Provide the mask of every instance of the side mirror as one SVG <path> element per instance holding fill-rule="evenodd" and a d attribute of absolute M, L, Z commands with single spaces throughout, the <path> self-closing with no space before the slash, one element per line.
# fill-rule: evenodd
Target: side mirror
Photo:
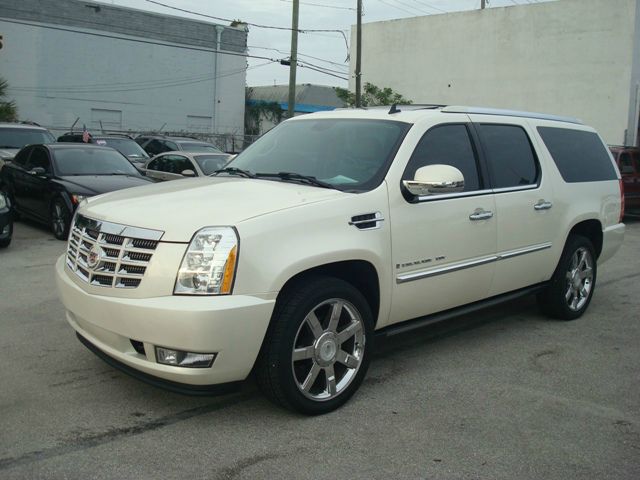
<path fill-rule="evenodd" d="M 197 176 L 195 172 L 194 171 L 190 169 L 186 169 L 181 172 L 181 175 L 187 177 L 195 177 Z"/>
<path fill-rule="evenodd" d="M 456 168 L 448 165 L 437 164 L 419 168 L 415 174 L 414 180 L 404 180 L 403 184 L 410 193 L 415 196 L 423 196 L 454 193 L 462 192 L 464 189 L 464 178 L 462 172 Z"/>
<path fill-rule="evenodd" d="M 32 175 L 39 176 L 44 176 L 46 175 L 46 171 L 44 168 L 40 167 L 36 167 L 31 170 L 28 172 Z"/>

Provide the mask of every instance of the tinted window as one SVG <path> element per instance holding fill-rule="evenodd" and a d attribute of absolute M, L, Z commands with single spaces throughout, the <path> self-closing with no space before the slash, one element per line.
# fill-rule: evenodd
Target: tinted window
<path fill-rule="evenodd" d="M 504 188 L 531 185 L 537 182 L 538 173 L 537 160 L 527 134 L 521 127 L 510 125 L 480 124 L 478 127 L 485 152 L 487 157 L 493 188 Z"/>
<path fill-rule="evenodd" d="M 215 172 L 216 170 L 221 169 L 225 166 L 228 160 L 229 155 L 196 155 L 194 157 L 200 168 L 205 175 L 209 175 Z"/>
<path fill-rule="evenodd" d="M 47 173 L 51 173 L 50 162 L 49 157 L 47 152 L 44 148 L 40 147 L 38 148 L 34 148 L 25 167 L 27 170 L 31 170 L 35 168 L 43 168 Z"/>
<path fill-rule="evenodd" d="M 634 169 L 633 162 L 632 158 L 630 154 L 625 152 L 620 154 L 619 161 L 620 172 L 623 174 L 634 173 Z"/>
<path fill-rule="evenodd" d="M 461 171 L 464 177 L 465 185 L 464 191 L 471 191 L 478 190 L 481 184 L 478 172 L 476 157 L 467 128 L 464 124 L 438 126 L 425 133 L 415 150 L 403 175 L 403 179 L 414 179 L 416 170 L 425 166 L 439 164 L 451 165 Z"/>
<path fill-rule="evenodd" d="M 181 174 L 185 170 L 195 170 L 190 160 L 183 156 L 177 155 L 164 155 L 151 162 L 148 167 L 148 169 L 175 174 Z"/>
<path fill-rule="evenodd" d="M 0 130 L 0 148 L 7 148 L 20 149 L 29 144 L 43 144 L 54 143 L 55 139 L 48 131 L 44 130 L 24 128 L 10 128 L 2 127 Z"/>
<path fill-rule="evenodd" d="M 188 152 L 192 152 L 215 153 L 223 153 L 222 151 L 212 145 L 204 143 L 196 143 L 194 142 L 190 143 L 180 142 L 181 149 Z"/>
<path fill-rule="evenodd" d="M 265 173 L 292 172 L 316 177 L 342 190 L 355 191 L 369 190 L 379 185 L 384 177 L 390 161 L 410 125 L 398 121 L 354 119 L 308 119 L 281 123 L 260 138 L 233 160 L 228 166 L 246 169 L 252 172 Z"/>
<path fill-rule="evenodd" d="M 138 172 L 124 156 L 115 150 L 108 148 L 84 147 L 78 148 L 57 148 L 54 153 L 57 170 L 60 175 L 126 175 L 141 176 Z"/>
<path fill-rule="evenodd" d="M 14 163 L 21 166 L 24 166 L 27 159 L 32 149 L 32 147 L 27 147 L 18 152 L 12 161 Z"/>
<path fill-rule="evenodd" d="M 148 154 L 153 156 L 164 152 L 169 151 L 169 150 L 163 143 L 156 139 L 154 139 L 149 142 L 144 148 L 147 152 Z"/>
<path fill-rule="evenodd" d="M 179 150 L 178 146 L 174 143 L 169 141 L 162 142 L 162 143 L 164 147 L 164 151 L 174 151 Z"/>
<path fill-rule="evenodd" d="M 617 175 L 606 148 L 596 133 L 565 128 L 547 127 L 538 127 L 538 131 L 565 181 L 570 183 L 609 180 L 617 180 Z"/>
<path fill-rule="evenodd" d="M 105 145 L 113 148 L 128 157 L 141 159 L 144 158 L 149 158 L 147 154 L 137 143 L 130 139 L 113 137 L 115 138 L 108 137 L 108 138 L 95 139 L 95 143 L 99 145 Z"/>

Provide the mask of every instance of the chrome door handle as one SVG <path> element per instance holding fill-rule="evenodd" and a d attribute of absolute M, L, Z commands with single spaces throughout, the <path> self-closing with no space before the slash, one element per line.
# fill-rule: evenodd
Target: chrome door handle
<path fill-rule="evenodd" d="M 534 205 L 534 209 L 538 211 L 543 210 L 547 210 L 552 208 L 552 203 L 547 201 L 541 200 L 539 202 Z"/>
<path fill-rule="evenodd" d="M 469 216 L 469 219 L 472 221 L 484 220 L 489 219 L 493 217 L 493 212 L 480 209 L 477 209 L 474 213 Z"/>

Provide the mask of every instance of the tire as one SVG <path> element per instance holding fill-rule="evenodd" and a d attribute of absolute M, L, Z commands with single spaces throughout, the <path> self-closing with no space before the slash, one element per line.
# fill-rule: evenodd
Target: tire
<path fill-rule="evenodd" d="M 71 214 L 62 198 L 56 198 L 52 203 L 50 210 L 50 225 L 56 239 L 61 240 L 67 240 L 70 226 Z"/>
<path fill-rule="evenodd" d="M 327 413 L 336 409 L 345 403 L 360 386 L 368 368 L 373 347 L 373 319 L 369 305 L 361 293 L 351 284 L 333 277 L 308 277 L 290 288 L 277 303 L 256 367 L 257 382 L 264 394 L 274 403 L 304 414 L 315 415 Z"/>
<path fill-rule="evenodd" d="M 12 221 L 9 225 L 9 234 L 8 238 L 1 240 L 0 241 L 0 248 L 7 248 L 10 244 L 12 239 L 13 229 L 13 223 Z"/>
<path fill-rule="evenodd" d="M 543 312 L 553 318 L 564 320 L 573 320 L 579 318 L 586 311 L 592 298 L 596 283 L 597 265 L 595 250 L 590 240 L 580 235 L 571 235 L 568 239 L 557 267 L 546 289 L 538 295 L 538 302 Z"/>

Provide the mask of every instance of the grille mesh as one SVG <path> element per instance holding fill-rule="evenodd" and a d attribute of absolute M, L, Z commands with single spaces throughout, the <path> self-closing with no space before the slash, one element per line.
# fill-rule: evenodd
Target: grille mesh
<path fill-rule="evenodd" d="M 108 233 L 101 230 L 102 223 L 83 217 L 79 215 L 71 229 L 67 249 L 66 263 L 73 272 L 86 282 L 98 286 L 117 288 L 137 288 L 140 284 L 159 241 L 142 238 L 136 238 L 127 234 L 128 230 L 134 233 L 144 234 L 149 231 L 154 236 L 155 231 L 123 226 L 119 226 L 124 235 Z M 112 227 L 116 224 L 108 224 Z"/>

